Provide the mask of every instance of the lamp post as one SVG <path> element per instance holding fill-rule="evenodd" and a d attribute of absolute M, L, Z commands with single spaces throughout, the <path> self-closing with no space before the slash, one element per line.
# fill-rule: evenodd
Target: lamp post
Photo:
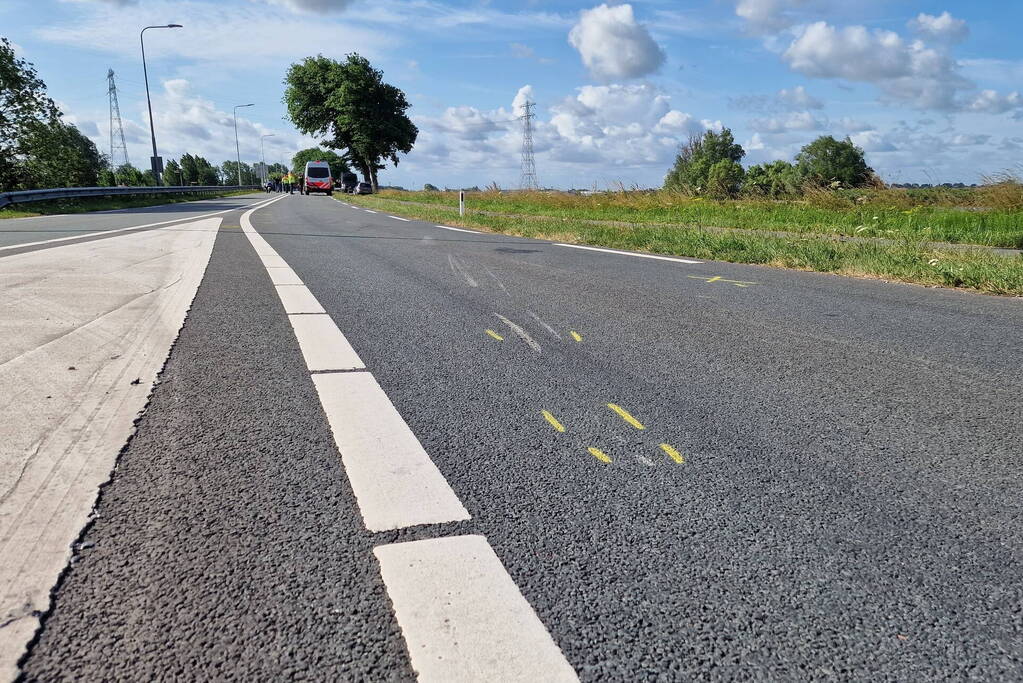
<path fill-rule="evenodd" d="M 170 28 L 181 28 L 182 26 L 178 24 L 166 24 L 168 25 L 150 26 L 144 27 L 140 32 L 140 40 L 147 100 L 147 104 L 151 131 L 152 149 L 151 167 L 155 177 L 156 185 L 161 185 L 162 167 L 162 161 L 158 155 L 150 96 L 149 92 L 148 79 L 144 47 L 144 32 L 149 29 Z"/>
<path fill-rule="evenodd" d="M 265 161 L 265 157 L 263 144 L 263 140 L 267 137 L 272 137 L 276 134 L 266 134 L 261 136 L 260 141 L 261 151 L 262 177 L 262 181 L 265 186 L 267 179 L 267 173 Z"/>
<path fill-rule="evenodd" d="M 241 108 L 254 106 L 253 102 L 248 104 L 235 105 L 233 110 L 235 135 L 236 139 L 237 170 L 238 186 L 242 185 L 240 158 L 240 149 L 238 140 L 237 123 L 237 109 Z"/>

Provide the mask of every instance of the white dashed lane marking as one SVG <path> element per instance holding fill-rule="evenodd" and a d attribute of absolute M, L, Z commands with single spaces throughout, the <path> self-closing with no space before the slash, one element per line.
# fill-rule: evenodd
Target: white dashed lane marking
<path fill-rule="evenodd" d="M 408 219 L 402 218 L 397 216 L 389 215 L 390 218 L 401 221 L 406 222 L 410 222 L 410 220 Z"/>
<path fill-rule="evenodd" d="M 436 225 L 436 227 L 447 230 L 462 232 L 473 234 L 481 234 L 477 231 L 469 230 L 465 229 L 446 226 L 440 225 Z"/>
<path fill-rule="evenodd" d="M 381 573 L 409 651 L 411 662 L 420 682 L 537 681 L 552 683 L 578 680 L 574 671 L 485 538 L 476 534 L 415 541 L 379 546 L 373 550 L 381 564 Z"/>
<path fill-rule="evenodd" d="M 378 546 L 374 551 L 419 680 L 456 683 L 480 681 L 578 681 L 574 671 L 484 536 L 457 536 Z M 291 322 L 320 399 L 366 528 L 374 532 L 468 520 L 470 515 L 402 417 L 322 306 L 280 255 L 253 228 L 250 218 L 255 209 L 242 214 L 241 226 L 265 265 Z"/>
<path fill-rule="evenodd" d="M 555 243 L 556 246 L 594 251 L 612 254 L 629 256 L 661 260 L 689 264 L 702 264 L 703 262 L 699 261 L 670 257 L 615 250 L 579 245 L 560 243 Z"/>

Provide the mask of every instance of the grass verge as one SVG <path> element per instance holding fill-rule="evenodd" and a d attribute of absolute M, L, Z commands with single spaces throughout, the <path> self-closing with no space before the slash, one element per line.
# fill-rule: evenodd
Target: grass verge
<path fill-rule="evenodd" d="M 1023 256 L 1006 257 L 983 250 L 932 248 L 920 241 L 906 240 L 890 243 L 841 242 L 829 236 L 808 234 L 804 237 L 792 238 L 680 226 L 655 225 L 635 227 L 592 224 L 576 218 L 541 216 L 497 216 L 468 211 L 464 217 L 454 216 L 448 208 L 426 204 L 411 204 L 386 196 L 350 196 L 345 201 L 371 208 L 425 220 L 531 238 L 652 253 L 883 279 L 926 285 L 968 289 L 998 295 L 1023 296 Z"/>
<path fill-rule="evenodd" d="M 1017 249 L 1023 248 L 1023 210 L 983 208 L 977 205 L 957 205 L 929 204 L 897 192 L 852 194 L 818 193 L 802 201 L 737 200 L 716 201 L 659 191 L 655 192 L 612 192 L 586 196 L 566 193 L 536 192 L 474 192 L 466 196 L 467 205 L 477 210 L 561 218 L 668 224 L 689 227 L 716 227 L 768 231 L 966 244 Z M 384 190 L 379 197 L 445 206 L 457 206 L 457 192 L 404 192 Z M 965 197 L 974 202 L 992 198 L 975 192 Z"/>
<path fill-rule="evenodd" d="M 16 208 L 10 207 L 0 208 L 0 219 L 32 217 L 43 215 L 82 213 L 111 210 L 147 207 L 186 202 L 251 194 L 259 191 L 249 190 L 237 190 L 221 193 L 209 194 L 159 195 L 132 197 L 109 197 L 68 199 L 36 202 Z"/>

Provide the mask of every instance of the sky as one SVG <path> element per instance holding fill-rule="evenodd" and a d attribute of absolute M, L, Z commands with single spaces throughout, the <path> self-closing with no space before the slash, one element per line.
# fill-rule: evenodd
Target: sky
<path fill-rule="evenodd" d="M 419 136 L 414 149 L 380 174 L 380 183 L 407 187 L 520 186 L 523 102 L 536 102 L 533 138 L 540 186 L 560 188 L 659 187 L 681 141 L 710 129 L 729 128 L 747 151 L 746 164 L 791 158 L 818 135 L 848 136 L 866 152 L 868 162 L 886 181 L 901 183 L 981 182 L 983 175 L 1020 167 L 1023 157 L 1023 45 L 1016 34 L 1023 23 L 1023 2 L 1004 0 L 857 0 L 655 0 L 608 4 L 562 0 L 2 0 L 0 30 L 36 68 L 67 117 L 107 153 L 111 150 L 106 70 L 114 69 L 130 162 L 145 169 L 151 154 L 138 33 L 146 25 L 180 23 L 184 28 L 146 31 L 146 48 L 157 141 L 165 160 L 192 152 L 217 163 L 235 158 L 233 105 L 254 103 L 237 111 L 241 160 L 259 162 L 261 138 L 267 163 L 282 162 L 318 141 L 299 132 L 286 118 L 283 77 L 290 64 L 317 53 L 338 59 L 357 51 L 384 72 L 384 79 L 407 92 Z"/>

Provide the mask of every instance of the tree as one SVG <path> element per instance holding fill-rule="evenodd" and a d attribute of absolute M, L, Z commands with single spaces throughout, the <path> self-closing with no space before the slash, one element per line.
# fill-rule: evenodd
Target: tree
<path fill-rule="evenodd" d="M 179 163 L 172 159 L 166 163 L 163 175 L 163 181 L 166 186 L 178 186 L 183 184 L 183 178 L 182 169 Z"/>
<path fill-rule="evenodd" d="M 840 141 L 831 136 L 821 136 L 801 150 L 796 159 L 796 166 L 801 177 L 807 182 L 822 186 L 832 185 L 838 183 L 846 187 L 860 187 L 869 183 L 875 172 L 866 163 L 863 150 L 858 147 L 848 138 Z"/>
<path fill-rule="evenodd" d="M 410 106 L 402 90 L 383 82 L 381 71 L 373 68 L 365 58 L 353 52 L 342 63 L 322 56 L 310 57 L 290 67 L 285 80 L 287 87 L 284 98 L 290 120 L 304 133 L 329 138 L 324 144 L 331 148 L 344 151 L 344 157 L 362 173 L 364 180 L 377 189 L 377 172 L 385 166 L 382 162 L 400 163 L 398 154 L 411 152 L 419 131 L 405 113 Z"/>
<path fill-rule="evenodd" d="M 209 161 L 198 155 L 185 154 L 181 156 L 180 165 L 183 181 L 185 185 L 215 185 L 219 184 L 219 177 L 215 167 L 211 165 Z"/>
<path fill-rule="evenodd" d="M 106 164 L 105 158 L 101 155 L 93 142 L 72 125 L 58 119 L 45 122 L 36 122 L 28 126 L 22 141 L 23 149 L 19 165 L 21 178 L 20 185 L 26 189 L 65 187 L 93 187 L 98 185 L 100 171 Z"/>
<path fill-rule="evenodd" d="M 96 186 L 105 161 L 95 145 L 74 126 L 63 121 L 58 107 L 46 93 L 46 87 L 31 64 L 17 57 L 8 39 L 0 37 L 0 190 L 31 189 L 45 187 Z"/>
<path fill-rule="evenodd" d="M 706 131 L 702 137 L 692 136 L 680 149 L 673 167 L 666 176 L 664 188 L 694 193 L 708 193 L 711 169 L 722 162 L 731 162 L 738 166 L 738 170 L 729 164 L 719 166 L 715 176 L 716 186 L 710 193 L 719 193 L 726 188 L 721 182 L 738 174 L 740 182 L 742 177 L 740 162 L 745 155 L 743 148 L 735 142 L 732 132 L 727 127 L 720 132 Z M 729 196 L 734 193 L 728 191 Z"/>
<path fill-rule="evenodd" d="M 114 174 L 117 185 L 132 187 L 142 186 L 145 185 L 145 179 L 142 172 L 137 168 L 129 164 L 124 164 L 115 169 Z"/>
<path fill-rule="evenodd" d="M 745 191 L 750 194 L 774 199 L 796 195 L 800 194 L 802 182 L 796 167 L 788 162 L 780 160 L 774 162 L 751 166 L 746 172 L 743 186 Z"/>
<path fill-rule="evenodd" d="M 238 162 L 234 161 L 224 161 L 221 165 L 219 171 L 219 176 L 223 185 L 234 186 L 238 181 Z M 242 162 L 241 167 L 242 185 L 257 185 L 259 181 L 253 169 L 249 164 Z"/>
<path fill-rule="evenodd" d="M 431 192 L 439 192 L 440 190 L 435 186 L 430 183 L 426 183 L 423 188 L 424 191 Z"/>
<path fill-rule="evenodd" d="M 738 193 L 744 177 L 744 169 L 738 162 L 728 159 L 722 159 L 711 166 L 708 175 L 706 186 L 706 193 L 711 197 L 717 199 L 726 199 L 735 197 Z"/>
<path fill-rule="evenodd" d="M 292 170 L 295 175 L 300 176 L 304 176 L 306 163 L 310 161 L 325 161 L 329 164 L 333 178 L 341 178 L 342 174 L 349 172 L 349 167 L 343 157 L 331 150 L 324 150 L 318 147 L 300 150 L 292 159 Z M 286 168 L 283 172 L 287 172 Z"/>

